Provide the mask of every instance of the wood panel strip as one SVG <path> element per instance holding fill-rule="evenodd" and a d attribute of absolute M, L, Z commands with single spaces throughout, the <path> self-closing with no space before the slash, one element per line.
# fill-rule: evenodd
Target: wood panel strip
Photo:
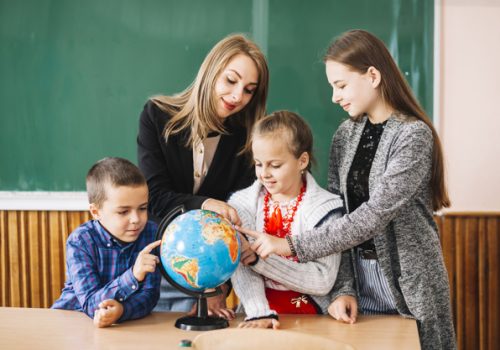
<path fill-rule="evenodd" d="M 0 211 L 0 305 L 4 306 L 8 305 L 9 293 L 9 281 L 10 279 L 8 267 L 9 266 L 8 257 L 9 236 L 8 225 L 7 226 L 8 221 L 7 217 L 8 213 L 5 211 Z"/>
<path fill-rule="evenodd" d="M 465 293 L 464 270 L 464 253 L 465 251 L 463 243 L 463 238 L 464 226 L 463 221 L 460 217 L 455 219 L 451 218 L 453 229 L 452 234 L 456 236 L 455 247 L 455 265 L 456 281 L 454 290 L 456 317 L 456 328 L 458 348 L 460 349 L 464 348 L 465 342 L 465 326 L 464 322 L 465 316 L 464 308 L 465 304 L 465 299 L 464 295 Z"/>
<path fill-rule="evenodd" d="M 9 244 L 7 248 L 8 263 L 7 261 L 9 272 L 9 304 L 12 306 L 21 306 L 20 292 L 21 286 L 20 279 L 21 279 L 19 267 L 20 263 L 19 244 L 19 228 L 18 212 L 12 211 L 7 214 L 7 227 L 9 235 Z"/>
<path fill-rule="evenodd" d="M 477 296 L 478 304 L 477 302 L 478 330 L 478 349 L 483 350 L 487 350 L 487 331 L 486 327 L 487 311 L 485 303 L 479 301 L 487 299 L 487 267 L 486 269 L 487 261 L 487 227 L 486 229 L 487 222 L 487 218 L 483 217 L 479 217 L 478 220 L 477 232 L 478 248 L 477 258 L 478 268 L 478 289 Z"/>
<path fill-rule="evenodd" d="M 42 300 L 43 291 L 41 273 L 42 272 L 41 265 L 41 260 L 42 254 L 41 247 L 41 239 L 39 225 L 40 225 L 39 216 L 39 212 L 34 211 L 30 211 L 26 214 L 28 215 L 27 221 L 29 236 L 29 246 L 28 259 L 30 290 L 29 288 L 30 298 L 30 307 L 34 307 L 39 308 L 44 306 Z"/>
<path fill-rule="evenodd" d="M 28 249 L 28 244 L 30 244 L 28 234 L 29 230 L 27 228 L 27 211 L 19 211 L 18 213 L 19 221 L 18 225 L 19 233 L 19 253 L 20 257 L 19 261 L 20 275 L 20 291 L 19 289 L 20 306 L 26 306 L 31 304 L 31 301 L 29 297 L 29 292 L 30 288 L 29 279 L 28 259 L 29 259 Z"/>
<path fill-rule="evenodd" d="M 486 255 L 487 259 L 486 266 L 488 286 L 487 287 L 487 291 L 488 297 L 479 301 L 486 304 L 484 306 L 487 313 L 486 321 L 487 337 L 485 340 L 488 349 L 500 349 L 500 266 L 500 218 L 488 218 L 486 228 L 487 226 L 487 251 Z"/>
<path fill-rule="evenodd" d="M 464 243 L 463 259 L 464 269 L 464 318 L 466 316 L 464 330 L 467 332 L 465 338 L 465 349 L 479 349 L 479 332 L 478 328 L 479 318 L 478 307 L 477 303 L 471 301 L 477 301 L 478 297 L 478 285 L 479 279 L 478 258 L 478 221 L 477 217 L 466 218 L 461 218 L 465 232 L 462 236 Z"/>
<path fill-rule="evenodd" d="M 49 212 L 49 222 L 48 226 L 49 230 L 48 234 L 50 251 L 49 259 L 50 267 L 49 271 L 50 275 L 46 277 L 51 279 L 48 290 L 49 298 L 52 301 L 56 300 L 61 291 L 61 286 L 60 282 L 64 280 L 64 269 L 65 263 L 62 259 L 62 250 L 64 245 L 60 233 L 60 222 L 61 216 L 59 212 Z M 52 281 L 57 281 L 60 283 L 52 283 Z"/>
<path fill-rule="evenodd" d="M 52 303 L 51 297 L 48 292 L 50 288 L 50 254 L 52 253 L 50 250 L 50 245 L 49 230 L 48 226 L 49 218 L 48 220 L 49 212 L 41 212 L 40 219 L 40 224 L 39 226 L 41 238 L 42 252 L 41 270 L 42 286 L 42 301 L 43 307 L 49 307 Z M 61 281 L 52 281 L 56 284 Z"/>

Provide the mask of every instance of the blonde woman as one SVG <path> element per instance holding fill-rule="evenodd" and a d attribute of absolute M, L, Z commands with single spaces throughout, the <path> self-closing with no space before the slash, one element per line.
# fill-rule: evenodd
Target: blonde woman
<path fill-rule="evenodd" d="M 248 155 L 249 133 L 255 122 L 265 114 L 269 74 L 266 59 L 256 44 L 244 36 L 237 34 L 226 37 L 214 46 L 204 60 L 193 83 L 180 93 L 170 96 L 157 96 L 148 100 L 141 115 L 138 138 L 138 163 L 147 180 L 149 191 L 149 212 L 152 219 L 159 222 L 171 209 L 181 204 L 188 210 L 201 208 L 217 212 L 236 224 L 240 223 L 237 212 L 225 202 L 230 193 L 250 185 L 254 179 L 252 164 Z M 163 285 L 157 310 L 188 311 L 195 301 L 172 287 Z M 234 317 L 234 312 L 225 308 L 225 297 L 209 298 L 209 312 L 230 319 Z"/>

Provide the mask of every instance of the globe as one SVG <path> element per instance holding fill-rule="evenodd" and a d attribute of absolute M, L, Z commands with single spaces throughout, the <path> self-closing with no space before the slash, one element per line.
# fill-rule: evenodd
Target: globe
<path fill-rule="evenodd" d="M 160 247 L 160 261 L 165 273 L 174 281 L 173 285 L 177 285 L 191 292 L 200 292 L 217 287 L 227 281 L 237 268 L 240 257 L 240 241 L 238 235 L 230 222 L 220 215 L 214 212 L 206 210 L 191 210 L 175 217 L 163 231 L 162 241 Z"/>

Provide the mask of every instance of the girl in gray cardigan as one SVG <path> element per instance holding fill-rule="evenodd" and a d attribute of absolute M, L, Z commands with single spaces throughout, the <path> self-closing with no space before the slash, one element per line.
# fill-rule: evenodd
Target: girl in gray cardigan
<path fill-rule="evenodd" d="M 274 253 L 287 256 L 296 255 L 302 262 L 343 251 L 341 265 L 329 311 L 334 318 L 350 323 L 355 322 L 358 308 L 364 313 L 395 313 L 416 319 L 422 349 L 456 349 L 456 344 L 450 304 L 449 284 L 440 246 L 437 228 L 433 220 L 433 211 L 450 205 L 444 182 L 442 151 L 438 137 L 429 119 L 414 97 L 409 87 L 382 41 L 365 31 L 353 30 L 343 34 L 330 46 L 325 57 L 327 78 L 333 89 L 333 102 L 338 104 L 352 117 L 340 126 L 333 138 L 330 159 L 328 186 L 330 191 L 344 197 L 347 214 L 329 225 L 315 228 L 286 240 L 244 229 L 239 230 L 257 240 L 251 246 L 262 258 Z"/>
<path fill-rule="evenodd" d="M 342 210 L 342 202 L 340 197 L 321 188 L 309 172 L 312 149 L 312 133 L 307 124 L 296 114 L 286 111 L 280 111 L 263 118 L 255 126 L 251 137 L 257 180 L 253 185 L 232 195 L 228 203 L 236 209 L 243 225 L 281 237 L 288 237 L 316 227 L 329 226 L 332 221 L 340 217 Z M 327 254 L 323 257 L 306 262 L 297 261 L 274 255 L 265 260 L 261 259 L 250 265 L 240 264 L 232 278 L 233 286 L 245 310 L 246 318 L 240 327 L 279 328 L 278 313 L 326 313 L 331 300 L 329 294 L 334 284 L 340 263 L 340 254 Z"/>

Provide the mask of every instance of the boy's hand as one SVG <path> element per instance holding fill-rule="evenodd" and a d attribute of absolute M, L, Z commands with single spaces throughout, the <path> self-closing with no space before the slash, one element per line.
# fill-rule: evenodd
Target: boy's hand
<path fill-rule="evenodd" d="M 161 244 L 161 240 L 158 240 L 152 243 L 151 243 L 144 248 L 139 254 L 133 267 L 133 274 L 135 278 L 136 278 L 138 282 L 142 282 L 146 278 L 147 273 L 151 273 L 155 271 L 156 266 L 159 262 L 159 258 L 155 255 L 151 254 L 152 250 L 157 247 Z"/>
<path fill-rule="evenodd" d="M 284 256 L 288 256 L 292 255 L 290 248 L 287 241 L 283 238 L 279 238 L 268 234 L 255 231 L 244 228 L 238 226 L 234 226 L 236 230 L 246 235 L 255 239 L 255 240 L 251 245 L 251 249 L 257 253 L 261 257 L 265 259 L 266 258 L 273 253 L 279 255 Z"/>
<path fill-rule="evenodd" d="M 358 307 L 356 298 L 346 295 L 344 295 L 337 298 L 332 302 L 328 308 L 328 312 L 332 317 L 345 323 L 351 324 L 355 323 L 358 311 Z"/>
<path fill-rule="evenodd" d="M 240 262 L 246 265 L 250 264 L 256 261 L 257 257 L 255 252 L 251 249 L 250 244 L 247 239 L 243 235 L 238 232 L 239 238 L 240 236 L 241 247 Z"/>
<path fill-rule="evenodd" d="M 279 329 L 280 325 L 279 321 L 273 318 L 263 318 L 265 319 L 260 319 L 256 320 L 248 321 L 241 322 L 238 326 L 238 328 L 266 328 Z"/>
<path fill-rule="evenodd" d="M 95 326 L 101 328 L 110 326 L 118 320 L 122 316 L 123 312 L 123 305 L 119 302 L 113 299 L 107 299 L 99 304 L 99 309 L 95 310 L 93 322 Z"/>

